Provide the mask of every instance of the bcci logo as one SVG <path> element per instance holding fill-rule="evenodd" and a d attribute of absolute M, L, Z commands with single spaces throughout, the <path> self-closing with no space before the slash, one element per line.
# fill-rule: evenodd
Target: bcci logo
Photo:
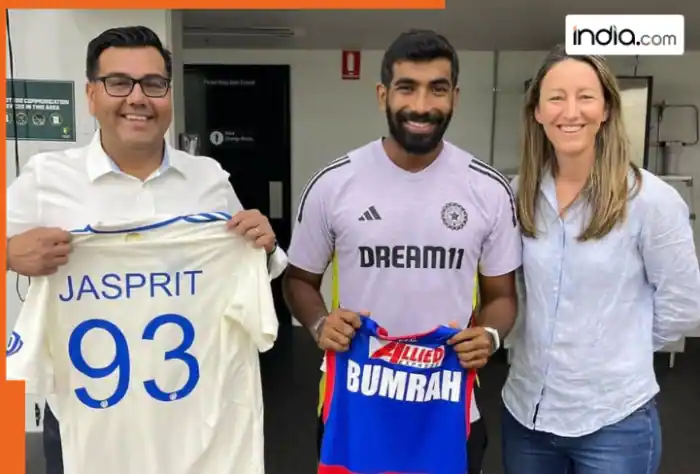
<path fill-rule="evenodd" d="M 443 224 L 449 229 L 457 231 L 465 227 L 468 220 L 468 216 L 464 207 L 457 203 L 453 202 L 449 202 L 443 206 L 441 216 Z"/>

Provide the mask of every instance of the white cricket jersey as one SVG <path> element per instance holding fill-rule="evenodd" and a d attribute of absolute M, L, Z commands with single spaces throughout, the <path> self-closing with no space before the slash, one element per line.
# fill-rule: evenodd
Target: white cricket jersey
<path fill-rule="evenodd" d="M 69 263 L 50 276 L 34 279 L 8 345 L 7 372 L 10 380 L 25 380 L 27 393 L 53 395 L 60 425 L 65 473 L 76 474 L 264 474 L 263 443 L 263 405 L 258 352 L 272 348 L 278 327 L 264 252 L 225 229 L 226 214 L 214 213 L 176 217 L 154 223 L 137 222 L 115 226 L 91 226 L 75 233 Z"/>

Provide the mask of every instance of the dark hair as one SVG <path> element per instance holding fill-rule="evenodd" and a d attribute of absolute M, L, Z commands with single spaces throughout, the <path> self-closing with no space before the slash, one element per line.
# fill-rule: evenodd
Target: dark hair
<path fill-rule="evenodd" d="M 142 26 L 128 26 L 108 29 L 90 41 L 87 48 L 86 69 L 86 73 L 87 79 L 91 81 L 96 79 L 97 72 L 99 69 L 99 58 L 104 51 L 111 47 L 122 47 L 126 48 L 139 47 L 152 47 L 158 50 L 163 58 L 168 78 L 172 76 L 172 59 L 170 51 L 165 48 L 156 33 L 148 27 Z"/>
<path fill-rule="evenodd" d="M 459 73 L 459 63 L 456 51 L 445 37 L 431 30 L 423 30 L 413 29 L 399 35 L 389 47 L 383 56 L 381 68 L 381 83 L 388 87 L 393 79 L 393 67 L 395 63 L 400 61 L 421 62 L 427 62 L 439 59 L 446 59 L 450 61 L 453 87 L 457 85 Z"/>

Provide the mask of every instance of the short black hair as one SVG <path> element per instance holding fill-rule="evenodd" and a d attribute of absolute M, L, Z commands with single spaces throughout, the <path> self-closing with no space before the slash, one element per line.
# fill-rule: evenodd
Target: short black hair
<path fill-rule="evenodd" d="M 432 30 L 425 30 L 413 29 L 399 35 L 389 47 L 383 56 L 381 68 L 381 83 L 388 87 L 393 79 L 393 67 L 395 63 L 400 61 L 427 62 L 439 59 L 446 59 L 450 61 L 453 87 L 457 85 L 459 73 L 459 61 L 455 49 L 445 37 Z"/>
<path fill-rule="evenodd" d="M 128 26 L 108 29 L 90 41 L 87 48 L 86 67 L 86 76 L 89 81 L 95 80 L 99 67 L 99 58 L 104 51 L 111 47 L 123 47 L 127 48 L 140 47 L 153 47 L 159 51 L 164 60 L 168 78 L 172 77 L 172 56 L 169 50 L 164 47 L 160 39 L 154 31 L 147 27 L 143 26 Z"/>

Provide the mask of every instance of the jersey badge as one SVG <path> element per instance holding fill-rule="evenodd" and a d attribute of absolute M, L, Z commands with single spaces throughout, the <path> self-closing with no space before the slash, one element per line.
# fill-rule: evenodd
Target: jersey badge
<path fill-rule="evenodd" d="M 457 231 L 464 228 L 468 220 L 468 215 L 464 207 L 456 202 L 449 202 L 443 206 L 441 214 L 442 220 L 444 224 L 448 229 Z"/>

